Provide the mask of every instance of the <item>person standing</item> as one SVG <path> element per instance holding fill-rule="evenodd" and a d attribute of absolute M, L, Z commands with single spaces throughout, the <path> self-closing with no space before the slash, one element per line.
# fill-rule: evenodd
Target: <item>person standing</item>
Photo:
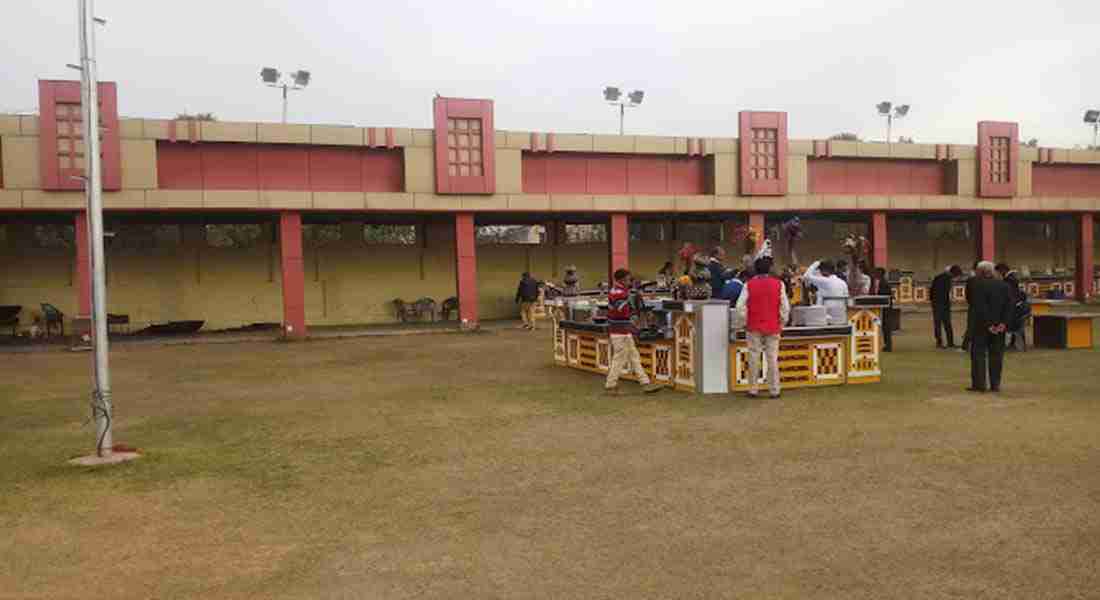
<path fill-rule="evenodd" d="M 618 382 L 621 376 L 633 372 L 637 377 L 645 393 L 652 393 L 660 390 L 662 386 L 653 384 L 644 370 L 634 339 L 636 328 L 632 320 L 631 291 L 631 273 L 625 269 L 618 269 L 613 273 L 614 282 L 608 296 L 608 330 L 611 348 L 611 359 L 605 383 L 606 393 L 613 395 L 619 394 Z"/>
<path fill-rule="evenodd" d="M 893 308 L 893 300 L 892 289 L 890 284 L 886 277 L 886 269 L 879 267 L 874 269 L 871 275 L 871 282 L 868 294 L 875 296 L 886 296 L 890 298 L 888 306 L 882 308 L 881 328 L 883 339 L 883 345 L 882 350 L 885 352 L 892 352 L 892 329 L 893 322 L 889 315 Z"/>
<path fill-rule="evenodd" d="M 674 267 L 671 261 L 667 261 L 657 273 L 656 278 L 657 288 L 670 289 L 674 287 L 676 277 L 674 271 Z"/>
<path fill-rule="evenodd" d="M 716 298 L 720 296 L 726 280 L 724 276 L 726 270 L 723 263 L 726 255 L 724 249 L 718 245 L 711 249 L 706 267 L 710 275 L 711 297 Z"/>
<path fill-rule="evenodd" d="M 962 275 L 962 269 L 957 265 L 952 265 L 933 279 L 930 290 L 930 298 L 933 316 L 934 334 L 937 348 L 955 348 L 954 333 L 951 315 L 951 291 L 955 280 Z M 941 328 L 946 338 L 947 343 L 945 347 L 941 333 Z"/>
<path fill-rule="evenodd" d="M 534 313 L 539 294 L 539 282 L 530 276 L 529 272 L 524 272 L 519 282 L 515 298 L 515 302 L 519 304 L 521 316 L 523 323 L 521 327 L 528 330 L 535 330 L 535 320 Z"/>
<path fill-rule="evenodd" d="M 848 262 L 842 259 L 836 262 L 835 268 L 835 272 L 836 276 L 842 280 L 847 284 L 849 279 L 848 274 Z"/>
<path fill-rule="evenodd" d="M 848 284 L 838 277 L 833 261 L 825 261 L 817 261 L 809 266 L 802 279 L 804 285 L 808 283 L 817 288 L 815 299 L 815 306 L 825 306 L 829 324 L 847 324 L 847 298 L 849 294 Z"/>
<path fill-rule="evenodd" d="M 1026 337 L 1026 325 L 1031 315 L 1029 298 L 1026 292 L 1021 286 L 1016 271 L 1010 270 L 1004 275 L 1004 281 L 1008 286 L 1013 307 L 1012 319 L 1008 326 L 1006 342 L 1006 348 L 1012 350 L 1026 351 L 1027 346 Z"/>
<path fill-rule="evenodd" d="M 993 262 L 983 261 L 977 265 L 975 282 L 971 288 L 971 308 L 968 323 L 971 347 L 971 386 L 966 390 L 977 392 L 1000 392 L 1005 346 L 1005 333 L 1012 316 L 1013 307 L 1007 283 L 995 277 Z"/>
<path fill-rule="evenodd" d="M 757 397 L 758 382 L 757 377 L 760 367 L 760 355 L 763 351 L 767 371 L 766 375 L 771 398 L 780 398 L 781 389 L 778 362 L 779 343 L 783 326 L 789 317 L 790 307 L 784 284 L 771 274 L 772 259 L 768 257 L 757 258 L 754 264 L 755 275 L 746 284 L 737 301 L 736 308 L 739 320 L 745 324 L 747 342 L 749 353 L 749 397 Z"/>
<path fill-rule="evenodd" d="M 729 301 L 731 306 L 735 306 L 742 291 L 745 283 L 739 278 L 739 274 L 728 268 L 723 275 L 724 283 L 720 293 L 716 298 Z"/>
<path fill-rule="evenodd" d="M 966 282 L 964 290 L 964 295 L 968 305 L 967 316 L 967 321 L 968 325 L 964 333 L 964 337 L 960 351 L 967 353 L 970 349 L 971 332 L 969 328 L 969 324 L 972 317 L 971 300 L 972 284 L 977 283 L 977 267 L 981 260 L 979 259 L 974 261 L 969 277 Z"/>
<path fill-rule="evenodd" d="M 857 263 L 855 272 L 848 278 L 849 291 L 852 296 L 859 296 L 868 294 L 870 289 L 871 282 L 870 269 L 866 262 L 861 260 Z"/>

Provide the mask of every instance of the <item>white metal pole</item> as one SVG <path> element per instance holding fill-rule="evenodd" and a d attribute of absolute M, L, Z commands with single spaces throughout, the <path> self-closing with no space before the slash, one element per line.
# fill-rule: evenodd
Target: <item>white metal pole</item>
<path fill-rule="evenodd" d="M 892 123 L 893 115 L 888 113 L 887 115 L 888 125 L 887 139 L 886 141 L 888 144 L 891 143 L 892 131 Z"/>
<path fill-rule="evenodd" d="M 288 91 L 288 86 L 285 84 L 282 86 L 283 90 L 282 123 L 286 124 L 287 120 L 287 113 Z"/>
<path fill-rule="evenodd" d="M 624 122 L 625 108 L 625 104 L 620 103 L 620 135 L 624 135 Z"/>
<path fill-rule="evenodd" d="M 97 428 L 96 454 L 102 458 L 112 454 L 112 417 L 108 335 L 106 312 L 105 262 L 103 227 L 102 187 L 100 161 L 98 86 L 96 60 L 94 0 L 78 0 L 80 15 L 80 35 L 83 101 L 85 156 L 85 183 L 88 202 L 88 219 L 89 249 L 92 265 L 92 312 L 95 376 L 95 389 L 93 393 L 93 413 Z"/>

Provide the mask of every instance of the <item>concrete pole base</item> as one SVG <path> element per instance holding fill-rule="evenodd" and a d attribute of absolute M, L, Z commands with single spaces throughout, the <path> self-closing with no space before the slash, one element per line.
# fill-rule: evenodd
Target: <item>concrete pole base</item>
<path fill-rule="evenodd" d="M 136 452 L 120 452 L 116 451 L 105 457 L 101 457 L 94 454 L 80 457 L 69 460 L 68 464 L 76 466 L 95 466 L 119 464 L 137 459 L 142 456 Z"/>

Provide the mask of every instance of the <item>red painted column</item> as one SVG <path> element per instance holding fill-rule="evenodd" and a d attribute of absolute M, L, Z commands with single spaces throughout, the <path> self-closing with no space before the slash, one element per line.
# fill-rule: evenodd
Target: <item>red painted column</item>
<path fill-rule="evenodd" d="M 872 265 L 875 267 L 887 268 L 888 260 L 888 245 L 887 216 L 885 212 L 874 212 L 872 215 Z"/>
<path fill-rule="evenodd" d="M 90 252 L 89 254 L 90 242 L 87 215 L 87 211 L 78 211 L 74 217 L 76 252 L 74 270 L 75 274 L 74 281 L 77 297 L 77 316 L 91 317 L 92 306 Z"/>
<path fill-rule="evenodd" d="M 1093 215 L 1089 213 L 1079 215 L 1078 239 L 1076 263 L 1076 282 L 1075 286 L 1077 299 L 1083 302 L 1089 300 L 1092 291 L 1094 267 L 1094 242 Z"/>
<path fill-rule="evenodd" d="M 284 316 L 283 321 L 284 335 L 293 338 L 304 338 L 307 333 L 305 321 L 304 278 L 301 214 L 296 212 L 282 212 L 280 216 L 279 227 L 283 304 Z"/>
<path fill-rule="evenodd" d="M 611 285 L 614 281 L 613 274 L 618 268 L 627 269 L 629 262 L 629 237 L 628 216 L 623 213 L 610 214 L 609 243 L 609 263 L 608 284 Z"/>
<path fill-rule="evenodd" d="M 978 259 L 985 261 L 995 261 L 995 215 L 992 213 L 981 213 L 979 217 L 978 246 Z"/>
<path fill-rule="evenodd" d="M 479 325 L 477 277 L 476 242 L 474 214 L 470 213 L 460 213 L 455 215 L 456 288 L 459 301 L 459 316 L 462 329 L 477 329 Z"/>
<path fill-rule="evenodd" d="M 749 213 L 749 226 L 750 230 L 755 231 L 757 240 L 756 243 L 756 249 L 758 252 L 764 243 L 765 227 L 765 217 L 764 213 Z"/>

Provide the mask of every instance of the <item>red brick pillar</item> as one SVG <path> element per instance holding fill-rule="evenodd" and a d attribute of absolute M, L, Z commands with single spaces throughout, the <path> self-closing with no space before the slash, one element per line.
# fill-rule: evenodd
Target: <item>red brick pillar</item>
<path fill-rule="evenodd" d="M 284 315 L 283 320 L 284 335 L 291 338 L 304 338 L 307 334 L 305 320 L 304 277 L 301 214 L 296 212 L 284 212 L 280 214 L 279 229 L 283 302 Z"/>
<path fill-rule="evenodd" d="M 757 239 L 756 244 L 756 251 L 759 251 L 762 246 L 763 246 L 765 234 L 765 217 L 764 213 L 749 213 L 749 229 L 756 232 Z"/>
<path fill-rule="evenodd" d="M 1094 275 L 1094 244 L 1093 215 L 1089 213 L 1079 215 L 1076 263 L 1076 282 L 1075 286 L 1077 299 L 1084 302 L 1090 298 L 1092 290 Z"/>
<path fill-rule="evenodd" d="M 74 218 L 76 251 L 74 270 L 75 274 L 74 281 L 77 298 L 77 316 L 91 317 L 92 308 L 90 249 L 90 242 L 87 215 L 87 211 L 78 211 Z"/>
<path fill-rule="evenodd" d="M 608 282 L 609 286 L 614 282 L 613 273 L 618 269 L 629 269 L 629 235 L 628 216 L 623 213 L 610 214 L 609 241 L 609 263 Z"/>
<path fill-rule="evenodd" d="M 475 228 L 474 215 L 470 213 L 460 213 L 455 215 L 456 288 L 459 301 L 459 317 L 462 329 L 475 329 L 479 328 L 478 305 L 477 270 Z"/>
<path fill-rule="evenodd" d="M 992 213 L 980 213 L 979 220 L 977 240 L 977 259 L 985 261 L 995 262 L 995 215 Z"/>
<path fill-rule="evenodd" d="M 874 212 L 872 215 L 872 266 L 887 269 L 888 259 L 888 245 L 887 216 L 885 212 Z"/>

